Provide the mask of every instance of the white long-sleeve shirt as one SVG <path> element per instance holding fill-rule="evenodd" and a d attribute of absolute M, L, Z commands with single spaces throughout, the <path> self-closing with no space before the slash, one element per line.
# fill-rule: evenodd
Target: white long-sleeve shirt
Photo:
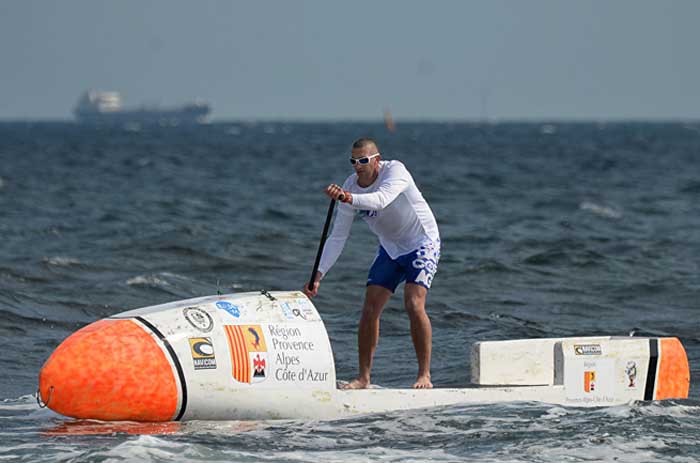
<path fill-rule="evenodd" d="M 368 225 L 371 231 L 377 235 L 381 245 L 392 259 L 411 252 L 427 242 L 435 242 L 439 240 L 439 232 L 433 213 L 417 187 L 411 175 L 402 163 L 395 161 L 380 161 L 379 176 L 369 187 L 364 188 L 358 185 L 356 173 L 349 176 L 341 188 L 352 193 L 352 203 L 339 203 L 332 231 L 324 247 L 319 267 L 319 271 L 324 275 L 333 266 L 343 249 L 350 232 L 355 215 L 362 217 Z"/>

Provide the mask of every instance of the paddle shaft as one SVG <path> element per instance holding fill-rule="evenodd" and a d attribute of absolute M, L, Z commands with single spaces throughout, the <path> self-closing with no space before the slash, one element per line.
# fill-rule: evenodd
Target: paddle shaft
<path fill-rule="evenodd" d="M 335 205 L 336 201 L 335 199 L 331 199 L 329 205 L 326 219 L 320 241 L 315 261 L 308 286 L 309 291 L 313 291 L 313 288 L 320 261 L 323 251 L 327 236 Z"/>

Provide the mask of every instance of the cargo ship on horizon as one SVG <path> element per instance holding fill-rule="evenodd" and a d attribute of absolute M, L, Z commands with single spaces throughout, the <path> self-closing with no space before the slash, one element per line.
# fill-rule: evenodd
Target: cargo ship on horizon
<path fill-rule="evenodd" d="M 211 109 L 208 103 L 197 101 L 180 106 L 173 107 L 143 106 L 128 108 L 123 108 L 120 93 L 113 91 L 96 91 L 92 90 L 84 93 L 80 98 L 73 112 L 78 122 L 85 124 L 99 124 L 111 125 L 115 124 L 180 125 L 200 124 L 206 122 Z"/>

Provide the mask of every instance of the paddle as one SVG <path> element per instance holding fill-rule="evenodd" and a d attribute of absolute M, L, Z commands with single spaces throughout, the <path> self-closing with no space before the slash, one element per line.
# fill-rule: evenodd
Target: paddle
<path fill-rule="evenodd" d="M 326 240 L 336 201 L 335 199 L 331 199 L 329 205 L 326 219 L 323 230 L 318 249 L 315 261 L 308 286 L 309 291 L 313 291 L 313 287 L 316 273 L 318 269 L 321 257 Z M 342 195 L 340 199 L 342 200 Z"/>

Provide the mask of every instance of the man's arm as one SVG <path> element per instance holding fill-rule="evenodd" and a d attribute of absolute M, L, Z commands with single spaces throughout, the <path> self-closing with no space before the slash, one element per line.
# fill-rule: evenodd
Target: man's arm
<path fill-rule="evenodd" d="M 332 230 L 324 246 L 319 266 L 319 272 L 324 276 L 335 263 L 342 252 L 346 241 L 350 234 L 352 224 L 354 217 L 354 211 L 348 206 L 344 204 L 339 204 L 336 216 L 333 225 Z"/>
<path fill-rule="evenodd" d="M 346 241 L 349 235 L 354 215 L 352 208 L 347 205 L 341 204 L 338 209 L 333 226 L 332 231 L 324 246 L 318 270 L 314 276 L 314 280 L 310 290 L 308 285 L 304 285 L 303 291 L 309 298 L 317 296 L 320 285 L 320 281 L 323 277 L 336 261 L 343 249 Z"/>
<path fill-rule="evenodd" d="M 381 210 L 387 206 L 396 199 L 396 197 L 408 188 L 412 182 L 412 178 L 409 172 L 402 164 L 398 162 L 392 165 L 376 191 L 372 193 L 360 194 L 352 194 L 351 199 L 351 205 L 353 209 L 368 210 Z"/>

